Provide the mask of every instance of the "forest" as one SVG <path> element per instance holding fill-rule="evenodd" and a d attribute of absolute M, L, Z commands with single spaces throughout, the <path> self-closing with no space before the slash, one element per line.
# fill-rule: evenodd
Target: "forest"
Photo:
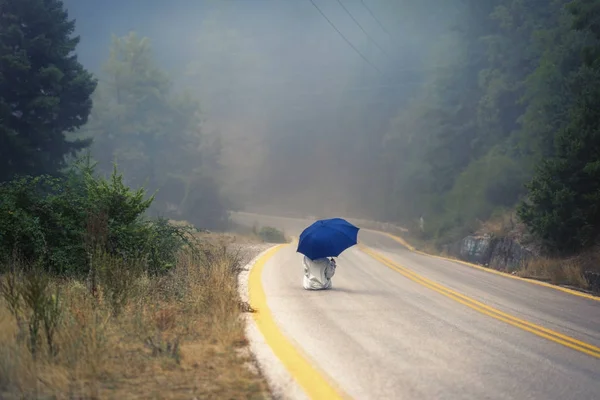
<path fill-rule="evenodd" d="M 522 0 L 444 1 L 427 0 L 417 4 L 399 1 L 379 3 L 380 26 L 372 24 L 369 33 L 387 29 L 376 41 L 387 44 L 386 53 L 392 60 L 376 73 L 367 64 L 360 77 L 381 87 L 352 96 L 348 91 L 341 100 L 320 104 L 312 122 L 266 133 L 268 153 L 262 178 L 260 202 L 293 204 L 296 209 L 324 215 L 340 212 L 402 224 L 438 246 L 455 242 L 476 231 L 489 220 L 508 220 L 521 225 L 552 255 L 570 255 L 594 245 L 600 232 L 599 188 L 600 145 L 596 99 L 598 74 L 598 30 L 600 2 L 591 0 L 526 1 Z M 375 60 L 372 44 L 367 40 L 362 49 L 370 61 Z M 389 48 L 397 48 L 402 57 L 396 59 Z M 327 195 L 314 196 L 315 189 Z M 333 110 L 328 104 L 343 105 Z"/>
<path fill-rule="evenodd" d="M 238 2 L 211 2 L 193 6 L 180 0 L 168 6 L 151 1 L 140 15 L 132 1 L 97 10 L 90 1 L 64 3 L 77 22 L 66 24 L 60 35 L 81 33 L 85 46 L 79 46 L 84 70 L 72 55 L 78 39 L 70 38 L 61 63 L 34 70 L 20 56 L 31 50 L 14 46 L 27 33 L 2 23 L 1 177 L 4 182 L 17 175 L 55 174 L 64 169 L 69 158 L 89 150 L 99 173 L 109 175 L 115 162 L 128 184 L 156 195 L 149 212 L 187 220 L 208 229 L 227 227 L 227 209 L 254 209 L 310 215 L 342 214 L 399 223 L 419 232 L 418 221 L 423 221 L 421 237 L 439 245 L 457 241 L 489 220 L 511 214 L 552 253 L 571 254 L 593 245 L 600 230 L 597 121 L 595 101 L 598 61 L 598 1 L 467 0 L 407 2 L 407 1 L 319 3 L 321 15 L 307 2 L 275 2 L 268 11 L 260 1 L 255 8 Z M 34 96 L 41 83 L 46 91 L 62 88 L 70 106 L 50 94 Z M 33 51 L 42 51 L 48 38 L 26 41 Z M 115 6 L 124 15 L 137 15 L 133 23 L 114 15 Z M 29 75 L 25 90 L 13 84 Z M 353 51 L 341 38 L 356 46 Z"/>
<path fill-rule="evenodd" d="M 317 148 L 324 148 L 331 164 L 340 163 L 349 174 L 350 190 L 343 195 L 350 200 L 347 212 L 406 225 L 418 231 L 418 219 L 423 218 L 423 237 L 438 244 L 452 243 L 477 230 L 488 220 L 512 214 L 553 254 L 573 254 L 594 244 L 600 231 L 599 188 L 600 145 L 596 99 L 598 74 L 598 30 L 600 1 L 472 1 L 462 0 L 450 2 L 425 1 L 414 11 L 418 17 L 428 15 L 438 22 L 438 32 L 427 32 L 427 49 L 413 59 L 413 68 L 388 72 L 397 81 L 416 82 L 395 104 L 396 110 L 387 112 L 387 122 L 349 138 L 350 130 L 341 130 L 338 137 L 328 134 L 309 139 L 320 142 Z M 372 107 L 357 115 L 343 116 L 356 124 L 382 109 Z M 284 175 L 294 174 L 285 168 Z"/>
<path fill-rule="evenodd" d="M 447 68 L 424 72 L 422 85 L 407 107 L 400 110 L 383 136 L 381 171 L 388 171 L 384 184 L 388 191 L 382 192 L 383 218 L 407 221 L 423 215 L 428 235 L 456 240 L 458 235 L 477 229 L 477 223 L 511 210 L 517 209 L 517 216 L 548 250 L 563 253 L 572 253 L 593 245 L 600 230 L 599 148 L 597 101 L 598 85 L 598 29 L 600 1 L 514 1 L 462 1 L 463 11 L 452 34 L 444 34 L 438 41 L 446 53 L 434 52 L 432 57 L 444 57 Z"/>

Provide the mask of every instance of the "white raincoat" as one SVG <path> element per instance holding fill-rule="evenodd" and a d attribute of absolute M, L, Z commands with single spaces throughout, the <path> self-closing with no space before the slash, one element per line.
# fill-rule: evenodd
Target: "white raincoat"
<path fill-rule="evenodd" d="M 334 275 L 336 266 L 335 263 L 327 258 L 322 258 L 314 260 L 311 260 L 307 257 L 305 255 L 303 260 L 304 270 L 303 287 L 307 290 L 317 290 L 330 289 L 332 285 L 331 279 Z"/>

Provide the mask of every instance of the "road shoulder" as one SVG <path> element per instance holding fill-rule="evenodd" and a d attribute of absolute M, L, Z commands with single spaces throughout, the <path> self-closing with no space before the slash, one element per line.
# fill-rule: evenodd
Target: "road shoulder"
<path fill-rule="evenodd" d="M 243 315 L 246 325 L 246 335 L 249 342 L 251 352 L 255 358 L 259 369 L 267 382 L 275 399 L 284 399 L 303 400 L 308 398 L 300 386 L 285 367 L 281 360 L 277 357 L 261 332 L 252 313 L 246 313 Z M 249 282 L 250 276 L 258 261 L 267 259 L 269 255 L 277 246 L 274 245 L 267 248 L 261 252 L 245 266 L 238 276 L 238 281 L 239 293 L 242 301 L 246 303 L 250 303 L 250 297 Z"/>

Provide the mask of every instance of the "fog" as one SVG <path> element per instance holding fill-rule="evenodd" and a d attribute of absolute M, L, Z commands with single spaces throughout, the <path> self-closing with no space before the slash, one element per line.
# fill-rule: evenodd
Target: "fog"
<path fill-rule="evenodd" d="M 592 292 L 600 289 L 600 0 L 0 0 L 0 288 L 14 322 L 0 326 L 10 354 L 19 354 L 0 366 L 15 380 L 0 379 L 0 396 L 69 393 L 127 393 L 127 368 L 147 372 L 132 383 L 150 393 L 160 382 L 153 376 L 164 365 L 181 393 L 196 389 L 182 384 L 193 373 L 188 361 L 179 377 L 172 371 L 181 358 L 178 343 L 197 339 L 195 323 L 211 328 L 193 348 L 205 354 L 241 312 L 236 292 L 240 262 L 272 244 L 288 242 L 315 219 L 344 218 L 359 226 L 399 235 L 394 242 L 400 257 L 409 257 L 397 242 L 418 252 L 468 261 L 512 275 Z M 267 386 L 231 370 L 197 397 L 255 395 Z M 229 362 L 207 363 L 229 368 L 243 332 L 229 334 L 217 349 Z M 364 245 L 391 251 L 384 236 L 361 236 Z M 132 360 L 115 372 L 103 360 Z M 413 259 L 411 266 L 423 271 L 438 264 Z M 104 347 L 97 347 L 96 331 L 107 333 Z M 360 268 L 365 255 L 345 261 Z M 40 381 L 49 372 L 60 380 Z M 453 282 L 453 268 L 447 268 L 447 282 Z M 374 259 L 391 265 L 366 248 Z M 482 280 L 472 281 L 480 294 Z M 155 385 L 140 385 L 147 376 Z M 71 380 L 85 375 L 85 383 Z"/>
<path fill-rule="evenodd" d="M 71 0 L 64 3 L 75 20 L 81 40 L 78 53 L 81 62 L 102 80 L 102 64 L 108 59 L 111 35 L 123 36 L 132 31 L 149 38 L 157 64 L 168 72 L 176 87 L 187 90 L 200 100 L 204 134 L 219 134 L 222 140 L 221 177 L 222 189 L 238 208 L 322 214 L 330 212 L 369 214 L 368 193 L 380 154 L 381 140 L 395 114 L 414 94 L 423 81 L 422 70 L 434 37 L 447 28 L 435 12 L 424 13 L 427 4 L 376 0 L 314 1 L 325 16 L 308 0 L 198 1 L 177 0 L 168 2 L 151 0 L 98 2 L 89 0 Z M 169 149 L 161 149 L 163 157 L 169 157 Z"/>
<path fill-rule="evenodd" d="M 5 164 L 0 180 L 21 174 L 62 173 L 76 157 L 88 152 L 97 176 L 120 175 L 125 185 L 154 196 L 148 213 L 212 229 L 231 229 L 229 211 L 241 210 L 275 214 L 368 219 L 398 224 L 441 246 L 461 240 L 465 235 L 497 229 L 505 234 L 521 223 L 537 237 L 559 234 L 563 220 L 572 217 L 571 203 L 583 198 L 581 219 L 570 227 L 576 231 L 596 218 L 594 190 L 578 183 L 595 181 L 594 114 L 595 65 L 593 59 L 599 41 L 593 28 L 598 9 L 583 0 L 290 0 L 121 1 L 59 0 L 30 13 L 20 2 L 10 5 L 34 22 L 4 22 L 4 33 L 12 38 L 8 64 L 3 64 L 0 125 L 9 120 L 7 145 L 0 148 Z M 33 126 L 43 120 L 52 126 L 34 129 L 20 121 L 25 115 Z M 37 142 L 13 142 L 16 132 Z M 55 121 L 59 111 L 69 117 L 65 126 Z M 42 21 L 33 14 L 50 12 L 49 22 Z M 34 110 L 18 109 L 21 103 Z M 570 194 L 558 200 L 557 193 Z M 548 230 L 548 220 L 557 228 Z"/>

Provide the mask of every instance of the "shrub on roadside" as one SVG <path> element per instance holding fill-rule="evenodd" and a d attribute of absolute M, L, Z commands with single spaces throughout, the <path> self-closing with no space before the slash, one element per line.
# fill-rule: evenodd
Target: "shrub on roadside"
<path fill-rule="evenodd" d="M 237 274 L 241 268 L 239 254 L 221 246 L 201 242 L 196 229 L 187 225 L 174 225 L 164 218 L 148 219 L 144 216 L 153 199 L 143 189 L 133 190 L 125 185 L 116 168 L 108 179 L 97 177 L 91 164 L 79 162 L 62 177 L 23 177 L 0 185 L 0 398 L 128 398 L 133 393 L 142 398 L 156 397 L 157 393 L 205 398 L 255 398 L 267 391 L 263 380 L 243 365 L 251 359 L 236 353 L 245 344 L 243 320 L 239 319 L 240 303 L 237 293 Z M 170 386 L 157 383 L 156 371 L 169 377 Z M 216 364 L 204 365 L 204 360 L 216 360 Z"/>
<path fill-rule="evenodd" d="M 264 241 L 270 243 L 284 243 L 289 242 L 285 236 L 284 232 L 273 227 L 266 226 L 258 229 L 258 236 Z"/>
<path fill-rule="evenodd" d="M 79 162 L 63 177 L 22 177 L 0 185 L 0 265 L 8 262 L 11 255 L 16 251 L 26 264 L 39 264 L 43 270 L 49 273 L 68 275 L 84 275 L 90 273 L 91 255 L 100 249 L 104 252 L 127 260 L 144 259 L 149 273 L 162 273 L 173 267 L 178 250 L 191 240 L 192 227 L 171 226 L 165 219 L 148 220 L 143 215 L 153 202 L 153 197 L 147 197 L 143 188 L 134 190 L 123 184 L 123 176 L 115 169 L 109 179 L 98 177 L 94 174 L 94 166 L 89 163 Z"/>

